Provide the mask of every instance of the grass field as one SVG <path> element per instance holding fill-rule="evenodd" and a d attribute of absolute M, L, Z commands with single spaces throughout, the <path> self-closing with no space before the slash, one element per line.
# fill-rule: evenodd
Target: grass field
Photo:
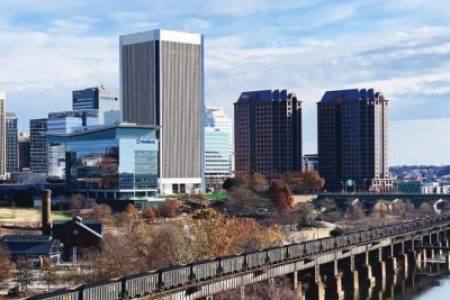
<path fill-rule="evenodd" d="M 41 218 L 40 210 L 36 209 L 28 208 L 0 208 L 0 222 L 39 222 Z M 71 214 L 67 212 L 58 212 L 52 211 L 52 220 L 68 220 L 72 218 Z"/>

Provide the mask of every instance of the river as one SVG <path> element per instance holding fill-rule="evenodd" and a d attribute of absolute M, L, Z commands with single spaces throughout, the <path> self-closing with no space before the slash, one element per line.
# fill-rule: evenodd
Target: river
<path fill-rule="evenodd" d="M 444 269 L 444 264 L 430 264 L 423 268 L 415 267 L 406 277 L 399 274 L 387 276 L 385 284 L 378 282 L 372 287 L 361 293 L 360 297 L 345 297 L 349 299 L 353 298 L 366 299 L 374 299 L 417 300 L 426 300 L 431 299 L 435 300 L 450 299 L 450 273 Z"/>
<path fill-rule="evenodd" d="M 349 291 L 345 291 L 342 299 L 349 300 L 381 299 L 402 300 L 443 300 L 450 299 L 450 272 L 444 269 L 444 264 L 430 264 L 423 268 L 413 267 L 407 276 L 400 274 L 389 274 L 384 281 L 378 280 L 370 287 L 362 285 L 358 292 Z M 329 297 L 328 292 L 326 299 L 337 299 L 334 297 Z M 309 299 L 308 294 L 305 299 Z"/>

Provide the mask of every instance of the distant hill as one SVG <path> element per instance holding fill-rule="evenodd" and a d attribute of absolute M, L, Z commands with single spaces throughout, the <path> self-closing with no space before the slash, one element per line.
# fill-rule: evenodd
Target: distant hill
<path fill-rule="evenodd" d="M 441 180 L 450 181 L 450 165 L 439 166 L 429 165 L 413 165 L 409 166 L 396 166 L 390 167 L 390 172 L 399 179 L 407 179 L 430 180 Z"/>

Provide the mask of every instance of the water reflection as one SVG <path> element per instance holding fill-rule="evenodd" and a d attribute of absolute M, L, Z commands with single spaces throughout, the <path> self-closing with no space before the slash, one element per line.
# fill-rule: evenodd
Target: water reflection
<path fill-rule="evenodd" d="M 406 300 L 417 299 L 421 300 L 432 299 L 450 299 L 450 272 L 446 271 L 443 264 L 430 264 L 420 267 L 413 267 L 407 276 L 401 273 L 395 274 L 390 274 L 383 280 L 377 278 L 376 282 L 371 286 L 361 286 L 360 291 L 345 291 L 344 295 L 342 299 L 354 300 L 373 299 L 385 299 Z M 325 297 L 328 299 L 336 299 L 336 297 Z"/>

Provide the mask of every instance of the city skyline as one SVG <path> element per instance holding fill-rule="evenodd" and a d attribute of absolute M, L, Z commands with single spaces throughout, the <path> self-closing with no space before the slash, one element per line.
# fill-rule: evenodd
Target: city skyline
<path fill-rule="evenodd" d="M 370 1 L 363 4 L 350 1 L 335 3 L 327 1 L 283 1 L 275 3 L 268 1 L 254 1 L 244 4 L 194 1 L 188 5 L 169 1 L 146 4 L 139 2 L 127 7 L 98 1 L 88 7 L 86 2 L 68 1 L 63 4 L 50 1 L 44 3 L 3 1 L 0 42 L 5 46 L 0 51 L 0 61 L 7 70 L 0 78 L 0 89 L 7 92 L 6 110 L 18 114 L 20 131 L 24 131 L 30 118 L 44 117 L 48 111 L 62 111 L 70 109 L 70 91 L 103 83 L 114 88 L 118 88 L 118 49 L 117 36 L 138 31 L 162 28 L 200 32 L 205 34 L 206 105 L 223 105 L 230 116 L 233 102 L 242 91 L 282 87 L 294 91 L 304 102 L 304 153 L 316 153 L 316 131 L 315 104 L 326 90 L 369 87 L 383 90 L 391 102 L 391 165 L 406 164 L 445 164 L 448 160 L 446 151 L 450 146 L 447 141 L 435 137 L 442 137 L 450 124 L 450 83 L 448 58 L 450 50 L 447 34 L 450 23 L 446 9 L 448 1 L 426 5 L 425 1 L 386 3 L 379 1 Z M 23 45 L 24 38 L 30 42 L 33 51 Z M 40 104 L 30 109 L 37 100 Z M 289 21 L 290 14 L 297 16 Z M 405 154 L 405 147 L 412 149 Z"/>

